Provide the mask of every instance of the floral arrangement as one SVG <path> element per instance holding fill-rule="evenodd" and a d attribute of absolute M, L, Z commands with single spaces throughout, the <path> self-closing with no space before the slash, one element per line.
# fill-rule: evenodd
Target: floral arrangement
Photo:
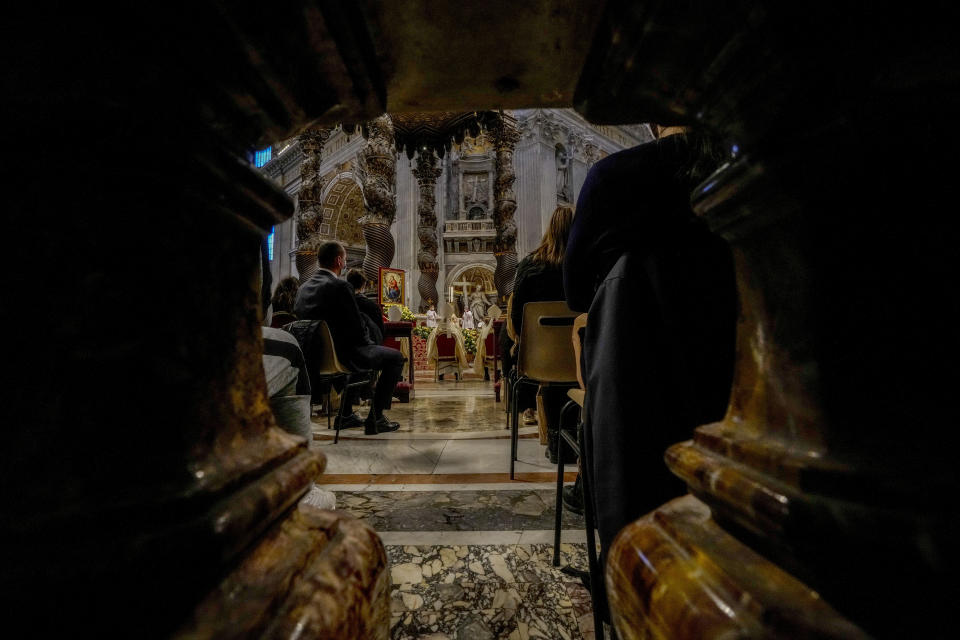
<path fill-rule="evenodd" d="M 416 318 L 412 311 L 406 306 L 394 303 L 384 303 L 384 313 L 386 314 L 390 306 L 398 306 L 401 310 L 401 321 L 415 321 Z"/>
<path fill-rule="evenodd" d="M 477 350 L 477 342 L 479 338 L 479 332 L 474 329 L 465 329 L 461 331 L 463 333 L 465 350 L 470 354 L 476 354 Z"/>
<path fill-rule="evenodd" d="M 424 326 L 416 326 L 412 329 L 413 334 L 425 340 L 429 338 L 432 328 Z"/>

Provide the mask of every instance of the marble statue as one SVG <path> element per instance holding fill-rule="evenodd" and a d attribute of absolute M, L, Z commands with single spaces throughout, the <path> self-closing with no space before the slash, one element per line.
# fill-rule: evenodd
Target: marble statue
<path fill-rule="evenodd" d="M 473 316 L 474 320 L 481 321 L 486 317 L 486 309 L 491 303 L 483 291 L 481 285 L 477 284 L 475 289 L 469 298 L 469 307 Z"/>

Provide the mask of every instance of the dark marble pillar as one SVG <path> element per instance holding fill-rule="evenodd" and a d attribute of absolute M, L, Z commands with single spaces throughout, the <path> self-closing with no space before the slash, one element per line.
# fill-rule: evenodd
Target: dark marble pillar
<path fill-rule="evenodd" d="M 439 268 L 437 257 L 438 244 L 435 188 L 437 179 L 442 172 L 437 166 L 437 155 L 431 150 L 419 152 L 417 159 L 417 167 L 413 171 L 419 186 L 417 234 L 420 246 L 417 254 L 418 266 L 421 275 L 418 284 L 420 299 L 419 312 L 425 312 L 431 304 L 438 304 L 438 294 L 436 286 Z"/>
<path fill-rule="evenodd" d="M 733 247 L 740 305 L 735 376 L 725 419 L 701 427 L 665 452 L 668 468 L 685 481 L 693 496 L 667 504 L 625 528 L 609 553 L 607 577 L 614 620 L 621 638 L 822 637 L 946 637 L 953 626 L 951 595 L 934 585 L 950 584 L 956 565 L 956 453 L 942 430 L 955 402 L 954 381 L 939 368 L 960 356 L 956 327 L 960 316 L 943 274 L 957 272 L 956 232 L 942 212 L 953 208 L 956 161 L 943 158 L 959 141 L 951 112 L 958 108 L 960 55 L 952 44 L 956 9 L 943 7 L 918 15 L 837 6 L 829 19 L 789 6 L 750 2 L 731 12 L 705 3 L 638 14 L 612 3 L 597 40 L 615 44 L 596 55 L 581 77 L 577 102 L 592 120 L 610 119 L 628 104 L 661 124 L 691 123 L 719 134 L 736 157 L 691 194 L 695 212 Z M 624 33 L 650 33 L 650 38 L 623 38 Z"/>
<path fill-rule="evenodd" d="M 17 186 L 8 193 L 7 208 L 24 240 L 12 248 L 15 268 L 8 293 L 26 313 L 3 361 L 10 369 L 4 406 L 0 589 L 15 633 L 33 637 L 120 635 L 167 637 L 199 615 L 197 604 L 223 593 L 219 636 L 277 637 L 301 620 L 319 637 L 387 637 L 383 615 L 357 619 L 384 604 L 384 551 L 371 530 L 309 508 L 293 509 L 325 467 L 325 458 L 305 441 L 278 428 L 269 405 L 262 361 L 259 248 L 266 233 L 294 213 L 289 197 L 247 163 L 246 152 L 294 135 L 306 122 L 304 109 L 321 114 L 334 105 L 359 104 L 316 68 L 312 46 L 283 28 L 301 15 L 294 10 L 249 11 L 198 3 L 186 18 L 179 6 L 152 6 L 145 16 L 137 8 L 19 8 L 8 43 L 31 61 L 14 85 L 5 85 L 7 142 L 19 150 L 20 160 L 5 173 Z M 261 570 L 250 589 L 234 589 L 229 576 L 255 562 Z M 314 598 L 303 591 L 313 578 L 338 592 L 338 598 Z M 229 624 L 268 602 L 253 628 Z M 331 47 L 326 71 L 344 67 L 337 49 Z M 319 40 L 326 28 L 319 16 L 311 26 Z M 267 34 L 283 34 L 283 54 Z"/>

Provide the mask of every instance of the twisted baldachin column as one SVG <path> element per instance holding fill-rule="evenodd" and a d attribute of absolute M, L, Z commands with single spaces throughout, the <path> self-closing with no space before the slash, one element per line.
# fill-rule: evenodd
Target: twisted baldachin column
<path fill-rule="evenodd" d="M 420 245 L 417 258 L 420 274 L 418 285 L 420 300 L 419 311 L 424 312 L 432 304 L 437 304 L 438 296 L 436 285 L 439 267 L 437 257 L 438 245 L 435 194 L 436 181 L 442 171 L 437 168 L 438 158 L 432 149 L 419 154 L 416 168 L 413 172 L 418 182 L 419 188 L 417 233 Z"/>
<path fill-rule="evenodd" d="M 367 144 L 357 157 L 357 173 L 362 185 L 366 212 L 360 221 L 366 244 L 366 252 L 363 263 L 363 272 L 368 281 L 377 283 L 380 267 L 390 267 L 395 251 L 395 245 L 390 229 L 396 214 L 395 189 L 396 178 L 396 157 L 393 122 L 387 113 L 366 124 Z"/>
<path fill-rule="evenodd" d="M 317 271 L 316 252 L 317 247 L 322 240 L 320 228 L 323 221 L 321 198 L 325 183 L 320 173 L 322 149 L 332 132 L 332 128 L 307 129 L 297 138 L 303 158 L 300 165 L 301 186 L 298 195 L 298 204 L 295 216 L 296 224 L 297 246 L 295 260 L 300 282 L 305 282 Z"/>
<path fill-rule="evenodd" d="M 498 294 L 498 304 L 503 307 L 513 288 L 517 265 L 516 244 L 517 230 L 514 216 L 516 209 L 516 199 L 513 188 L 516 177 L 513 167 L 513 151 L 519 137 L 514 118 L 501 114 L 492 131 L 496 155 L 495 204 L 493 219 L 496 231 L 494 246 L 496 265 L 494 279 Z"/>

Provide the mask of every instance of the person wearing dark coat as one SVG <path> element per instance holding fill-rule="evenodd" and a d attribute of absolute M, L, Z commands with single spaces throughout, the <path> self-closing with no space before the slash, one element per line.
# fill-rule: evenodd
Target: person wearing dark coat
<path fill-rule="evenodd" d="M 346 263 L 346 251 L 340 243 L 332 241 L 323 243 L 317 250 L 318 271 L 306 282 L 302 284 L 297 294 L 295 313 L 299 319 L 325 320 L 330 328 L 337 357 L 343 364 L 352 369 L 369 369 L 381 372 L 373 397 L 369 414 L 365 421 L 365 433 L 371 434 L 393 431 L 399 427 L 396 422 L 389 422 L 382 412 L 391 407 L 393 390 L 400 377 L 405 360 L 398 350 L 383 346 L 373 339 L 366 324 L 361 318 L 353 287 L 346 281 L 338 278 Z"/>
<path fill-rule="evenodd" d="M 371 334 L 371 338 L 378 344 L 382 343 L 385 335 L 383 314 L 380 305 L 364 295 L 363 291 L 367 282 L 363 272 L 358 269 L 350 269 L 346 275 L 346 280 L 353 287 L 358 308 Z"/>
<path fill-rule="evenodd" d="M 686 135 L 668 135 L 652 142 L 610 155 L 591 168 L 580 193 L 563 265 L 564 292 L 571 309 L 590 312 L 582 355 L 586 391 L 584 413 L 586 450 L 591 463 L 588 469 L 602 547 L 607 550 L 620 528 L 686 491 L 684 484 L 667 470 L 663 457 L 667 447 L 690 438 L 695 427 L 723 418 L 731 386 L 735 343 L 736 295 L 733 264 L 728 246 L 695 217 L 689 205 L 691 192 L 702 176 L 695 173 L 702 156 Z"/>

